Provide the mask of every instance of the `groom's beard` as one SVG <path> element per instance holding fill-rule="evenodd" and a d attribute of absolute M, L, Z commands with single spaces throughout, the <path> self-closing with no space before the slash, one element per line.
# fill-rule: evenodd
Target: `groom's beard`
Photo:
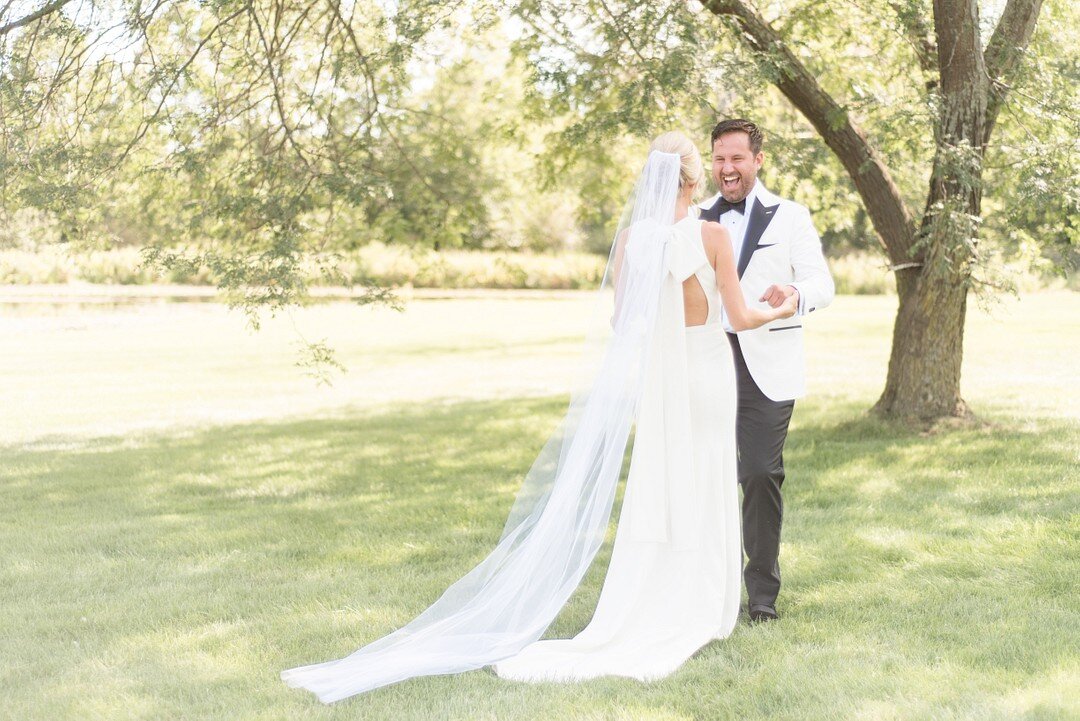
<path fill-rule="evenodd" d="M 747 178 L 745 175 L 737 174 L 722 175 L 718 178 L 714 178 L 719 188 L 721 194 L 728 202 L 738 202 L 746 198 L 753 187 L 756 180 L 756 174 Z M 738 175 L 738 180 L 734 183 L 725 183 L 723 179 L 732 175 Z"/>

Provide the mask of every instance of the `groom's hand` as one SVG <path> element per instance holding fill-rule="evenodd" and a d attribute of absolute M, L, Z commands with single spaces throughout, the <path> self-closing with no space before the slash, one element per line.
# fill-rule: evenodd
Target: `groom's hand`
<path fill-rule="evenodd" d="M 768 287 L 759 299 L 759 301 L 768 303 L 771 307 L 776 308 L 781 306 L 789 296 L 795 295 L 797 305 L 798 299 L 798 291 L 792 286 L 775 284 Z"/>

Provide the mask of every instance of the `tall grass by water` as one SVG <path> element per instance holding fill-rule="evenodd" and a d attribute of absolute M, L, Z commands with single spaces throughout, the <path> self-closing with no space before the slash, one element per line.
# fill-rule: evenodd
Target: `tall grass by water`
<path fill-rule="evenodd" d="M 401 287 L 459 289 L 522 289 L 571 290 L 595 288 L 599 285 L 607 258 L 593 254 L 569 251 L 555 254 L 499 251 L 435 250 L 373 243 L 359 249 L 342 253 L 332 261 L 341 277 L 329 280 L 313 263 L 307 275 L 312 285 L 373 283 L 382 287 Z M 177 268 L 165 274 L 145 265 L 139 248 L 132 246 L 87 252 L 56 245 L 29 250 L 0 249 L 0 285 L 85 283 L 119 285 L 178 284 L 204 286 L 217 285 L 217 280 L 207 268 Z M 861 295 L 894 294 L 895 280 L 883 255 L 857 251 L 828 260 L 839 293 Z M 1023 291 L 1070 288 L 1077 290 L 1076 276 L 1061 277 L 1012 268 L 1006 275 Z"/>

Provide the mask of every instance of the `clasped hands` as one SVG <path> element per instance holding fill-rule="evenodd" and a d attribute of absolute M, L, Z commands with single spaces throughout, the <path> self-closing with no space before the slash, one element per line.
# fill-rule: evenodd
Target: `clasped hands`
<path fill-rule="evenodd" d="M 797 312 L 799 300 L 799 293 L 797 289 L 790 285 L 773 284 L 767 288 L 759 299 L 760 302 L 767 302 L 772 308 L 782 308 L 779 318 L 786 318 L 794 316 Z"/>

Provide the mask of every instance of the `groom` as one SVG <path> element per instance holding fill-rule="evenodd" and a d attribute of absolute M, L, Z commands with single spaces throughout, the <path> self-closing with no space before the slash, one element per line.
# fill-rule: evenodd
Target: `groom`
<path fill-rule="evenodd" d="M 736 335 L 725 317 L 724 323 L 734 355 L 738 392 L 737 433 L 739 483 L 743 489 L 743 544 L 747 559 L 744 569 L 750 619 L 755 622 L 777 619 L 776 602 L 780 587 L 778 557 L 783 507 L 780 489 L 785 476 L 782 453 L 795 400 L 804 394 L 804 359 L 802 317 L 831 303 L 835 286 L 824 259 L 819 238 L 806 207 L 770 193 L 756 177 L 764 161 L 762 131 L 752 122 L 742 119 L 720 121 L 712 131 L 712 176 L 721 192 L 701 204 L 701 219 L 719 222 L 729 229 L 741 285 L 748 304 L 767 303 L 776 308 L 792 293 L 798 296 L 798 314 Z"/>

